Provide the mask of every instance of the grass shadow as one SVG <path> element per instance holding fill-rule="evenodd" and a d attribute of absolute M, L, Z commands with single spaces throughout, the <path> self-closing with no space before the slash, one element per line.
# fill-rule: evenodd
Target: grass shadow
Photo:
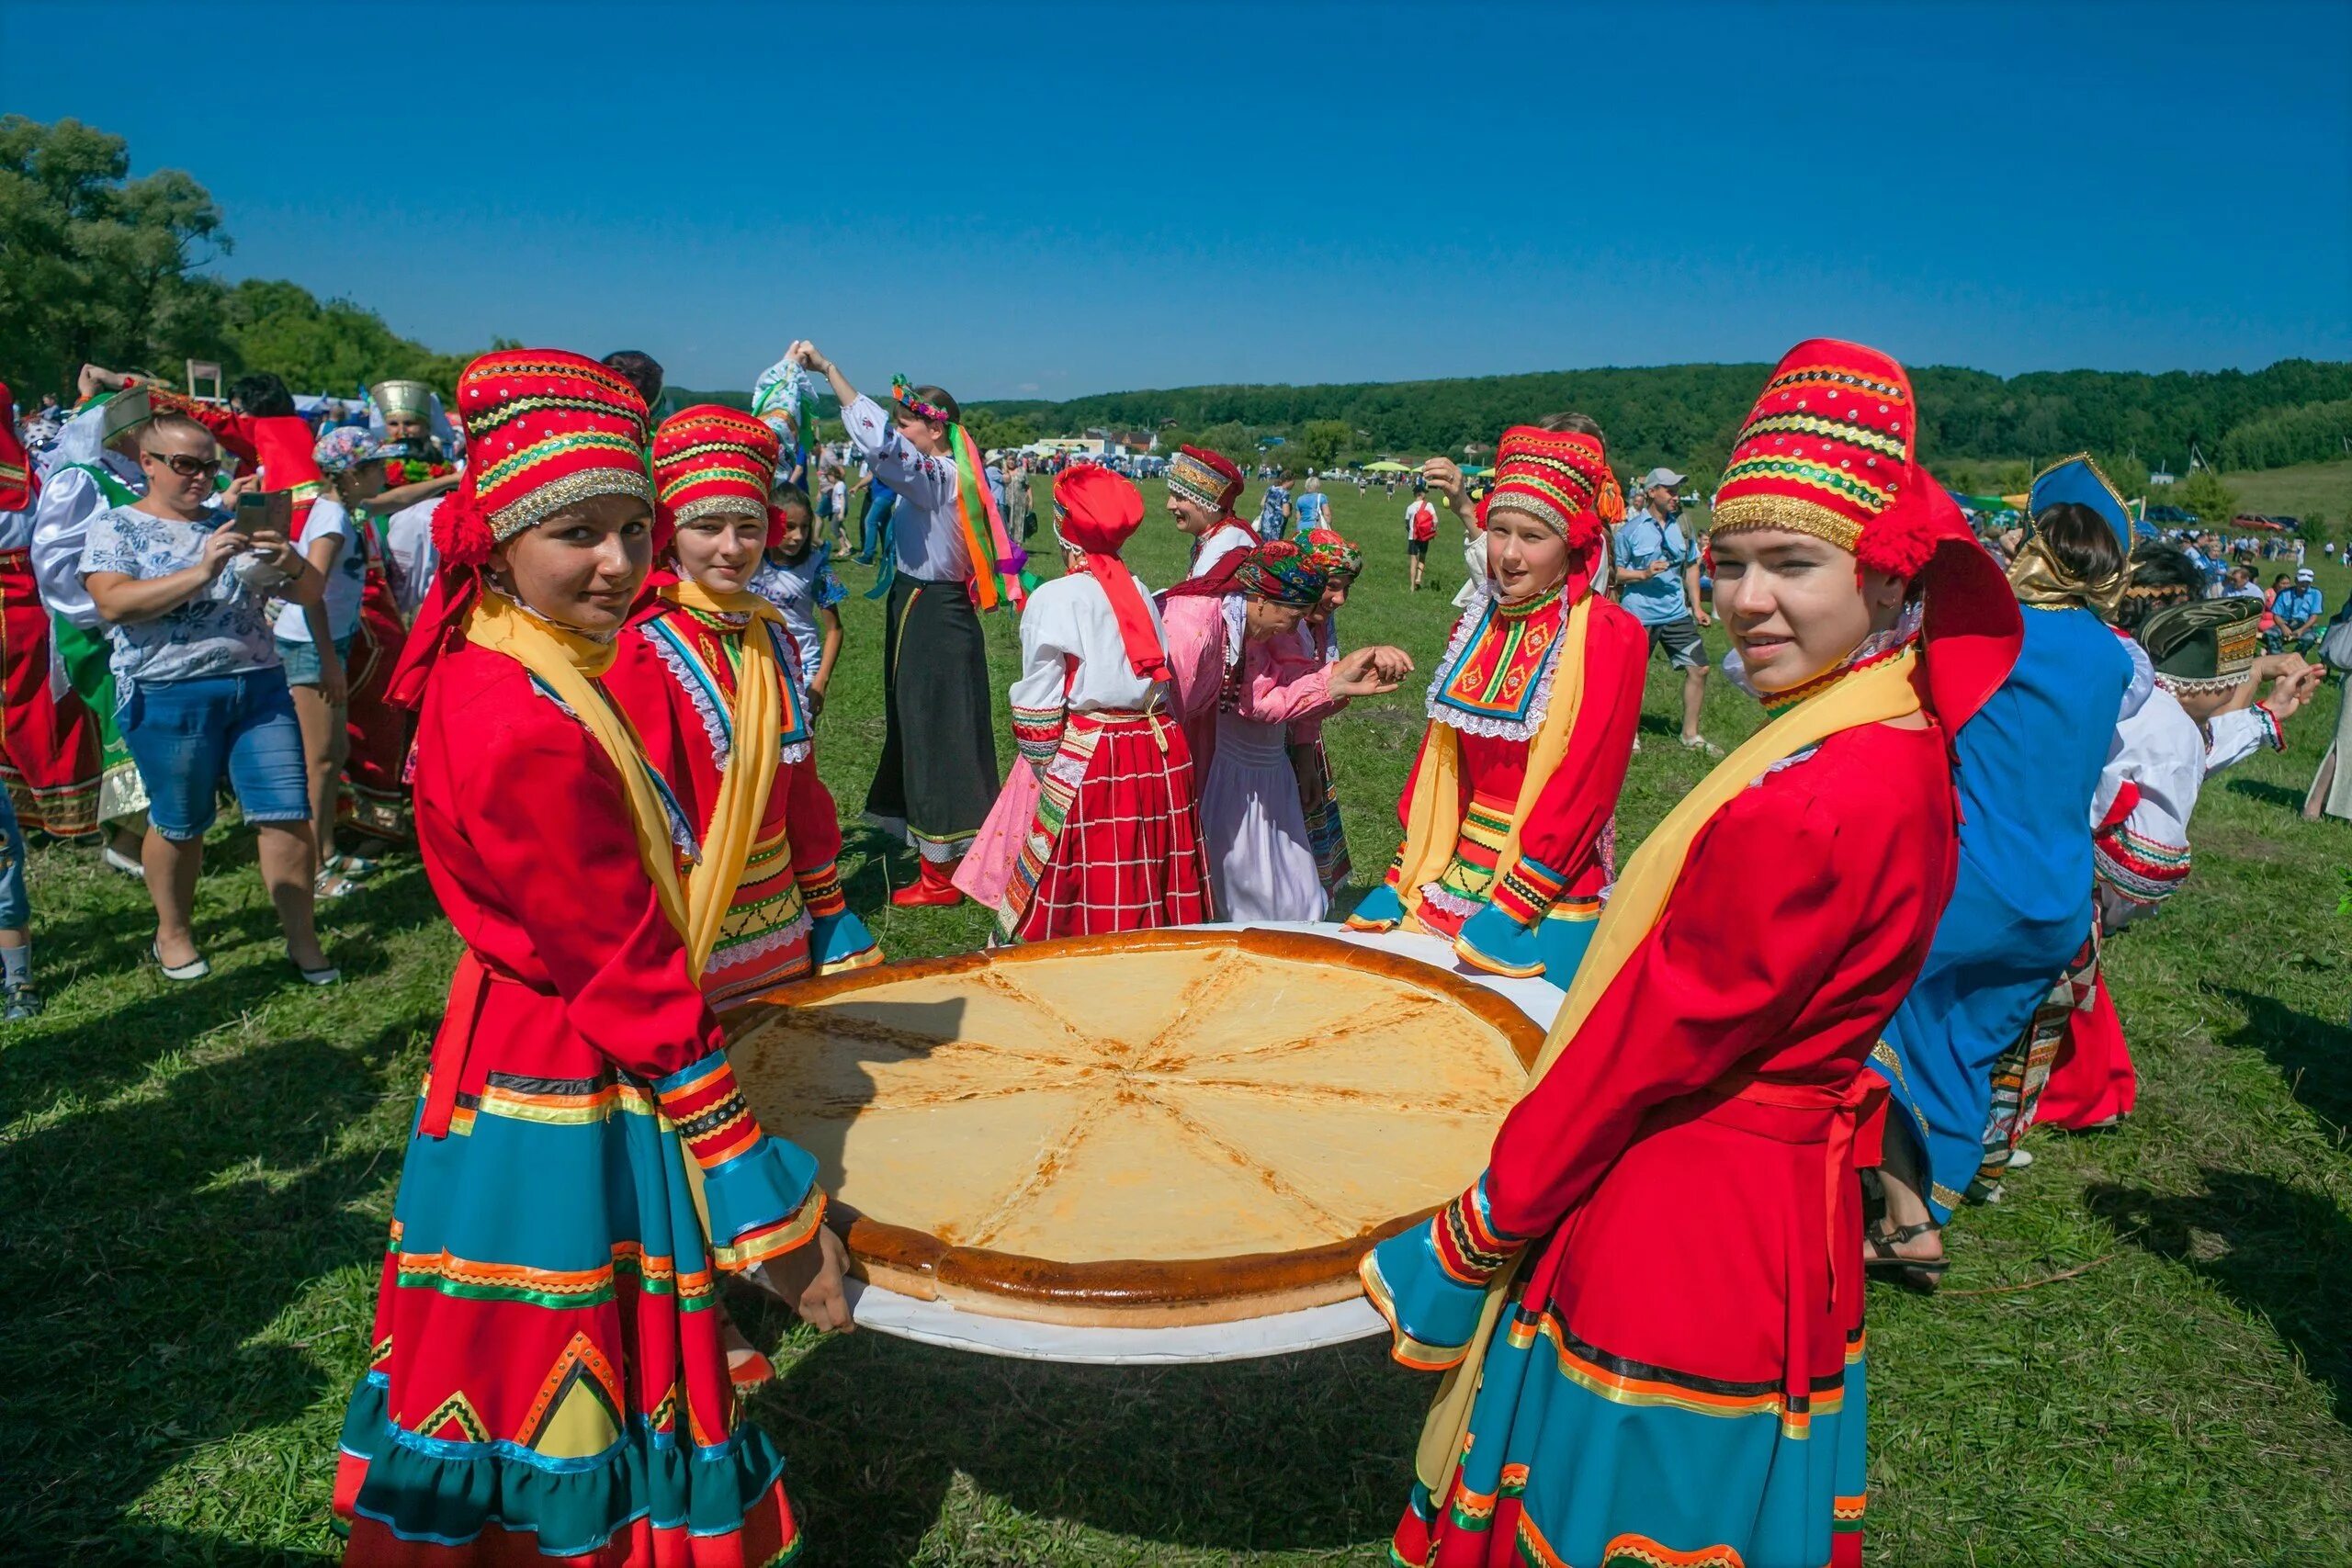
<path fill-rule="evenodd" d="M 76 1027 L 47 1027 L 11 1041 L 0 1056 L 0 1125 L 63 1094 L 100 1098 L 135 1080 L 159 1057 L 303 988 L 281 956 L 282 934 L 275 911 L 264 901 L 232 910 L 199 911 L 197 939 L 216 971 L 201 982 L 166 981 L 152 962 L 153 918 L 134 922 L 99 909 L 40 933 L 45 955 L 44 989 L 55 997 L 84 980 L 113 979 L 136 972 L 135 998 Z M 390 938 L 440 919 L 420 870 L 370 886 L 368 893 L 322 909 L 322 936 L 330 955 L 351 982 L 386 970 Z M 248 946 L 268 953 L 261 963 L 229 962 Z"/>
<path fill-rule="evenodd" d="M 2086 1190 L 2084 1200 L 2090 1210 L 2143 1248 L 2176 1262 L 2216 1286 L 2242 1307 L 2264 1318 L 2297 1358 L 2306 1375 L 2330 1388 L 2335 1419 L 2352 1427 L 2352 1328 L 2343 1306 L 2352 1296 L 2352 1224 L 2328 1198 L 2259 1174 L 2202 1168 L 2202 1192 L 2183 1195 L 2100 1183 Z"/>
<path fill-rule="evenodd" d="M 2352 1027 L 2312 1017 L 2285 1006 L 2274 998 L 2231 986 L 2216 989 L 2245 1011 L 2246 1023 L 2224 1043 L 2230 1046 L 2256 1048 L 2280 1070 L 2290 1094 L 2300 1103 L 2332 1124 L 2339 1134 L 2352 1127 Z"/>
<path fill-rule="evenodd" d="M 2284 808 L 2300 815 L 2304 802 L 2304 791 L 2250 777 L 2233 776 L 2224 786 L 2233 794 L 2266 804 Z"/>
<path fill-rule="evenodd" d="M 412 1035 L 406 1021 L 347 1049 L 311 1035 L 261 1043 L 175 1076 L 161 1093 L 129 1099 L 41 1129 L 0 1150 L 0 1187 L 11 1213 L 9 1260 L 22 1283 L 0 1307 L 0 1377 L 17 1393 L 0 1438 L 0 1472 L 9 1475 L 10 1546 L 73 1545 L 41 1561 L 158 1561 L 132 1511 L 152 1484 L 190 1453 L 299 1418 L 330 1392 L 309 1342 L 255 1341 L 320 1274 L 380 1255 L 383 1224 L 361 1202 L 398 1169 L 394 1153 L 344 1145 L 344 1128 L 382 1103 L 389 1064 Z M 179 1561 L 262 1561 L 213 1551 L 216 1543 L 185 1537 Z"/>
<path fill-rule="evenodd" d="M 898 1564 L 915 1559 L 958 1474 L 1020 1512 L 1170 1545 L 1224 1551 L 1331 1551 L 1385 1538 L 1408 1502 L 1411 1453 L 1434 1382 L 1398 1372 L 1377 1340 L 1297 1356 L 1199 1366 L 1093 1368 L 995 1359 L 864 1333 L 820 1341 L 758 1398 L 754 1413 L 786 1446 L 796 1504 L 808 1520 L 817 1560 L 829 1563 Z M 770 1344 L 789 1320 L 782 1307 L 760 1306 L 753 1337 Z"/>

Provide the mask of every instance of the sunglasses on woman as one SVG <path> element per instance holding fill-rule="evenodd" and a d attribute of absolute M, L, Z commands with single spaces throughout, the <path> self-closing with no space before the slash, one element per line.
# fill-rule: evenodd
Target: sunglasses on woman
<path fill-rule="evenodd" d="M 191 479 L 213 476 L 222 465 L 220 457 L 202 459 L 184 455 L 144 451 L 143 456 L 164 466 L 180 478 Z"/>

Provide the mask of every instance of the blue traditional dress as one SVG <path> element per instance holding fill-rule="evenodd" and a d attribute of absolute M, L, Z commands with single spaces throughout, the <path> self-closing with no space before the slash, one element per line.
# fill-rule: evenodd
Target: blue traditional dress
<path fill-rule="evenodd" d="M 1955 737 L 1956 778 L 1962 807 L 1960 875 L 1924 970 L 1871 1055 L 1892 1091 L 1891 1135 L 1913 1137 L 1924 1154 L 1925 1199 L 1939 1224 L 1962 1201 L 1984 1159 L 1996 1063 L 2029 1029 L 2034 1013 L 2090 935 L 2092 914 L 2090 806 L 2132 677 L 2132 663 L 2114 631 L 2093 612 L 2078 604 L 2025 608 L 2023 647 L 2009 678 Z M 2037 513 L 2062 501 L 2088 500 L 2075 485 L 2075 458 L 2037 480 L 2031 508 Z M 2117 501 L 2112 517 L 2128 549 L 2130 525 Z"/>

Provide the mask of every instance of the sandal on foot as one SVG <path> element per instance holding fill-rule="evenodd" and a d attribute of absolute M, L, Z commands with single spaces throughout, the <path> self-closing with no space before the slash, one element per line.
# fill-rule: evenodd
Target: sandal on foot
<path fill-rule="evenodd" d="M 192 982 L 208 976 L 210 973 L 209 962 L 199 953 L 195 959 L 187 964 L 175 965 L 165 963 L 162 958 L 159 941 L 151 942 L 151 955 L 167 979 L 176 982 Z"/>
<path fill-rule="evenodd" d="M 287 957 L 289 964 L 305 985 L 321 987 L 337 985 L 342 978 L 339 968 L 330 963 L 317 968 L 304 967 L 288 951 Z"/>
<path fill-rule="evenodd" d="M 1895 1248 L 1921 1235 L 1939 1233 L 1941 1228 L 1931 1221 L 1912 1225 L 1894 1227 L 1882 1231 L 1865 1231 L 1865 1272 L 1894 1275 L 1898 1282 L 1924 1293 L 1935 1292 L 1949 1266 L 1949 1258 L 1919 1259 L 1901 1254 Z"/>

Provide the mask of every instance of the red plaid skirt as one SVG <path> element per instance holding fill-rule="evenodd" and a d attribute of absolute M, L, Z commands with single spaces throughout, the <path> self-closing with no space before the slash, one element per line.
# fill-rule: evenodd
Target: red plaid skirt
<path fill-rule="evenodd" d="M 999 919 L 1006 934 L 1028 941 L 1201 923 L 1212 918 L 1208 872 L 1199 825 L 1196 781 L 1182 728 L 1158 713 L 1092 712 L 1069 715 L 1058 751 L 1045 770 L 1036 813 L 1023 841 Z"/>

